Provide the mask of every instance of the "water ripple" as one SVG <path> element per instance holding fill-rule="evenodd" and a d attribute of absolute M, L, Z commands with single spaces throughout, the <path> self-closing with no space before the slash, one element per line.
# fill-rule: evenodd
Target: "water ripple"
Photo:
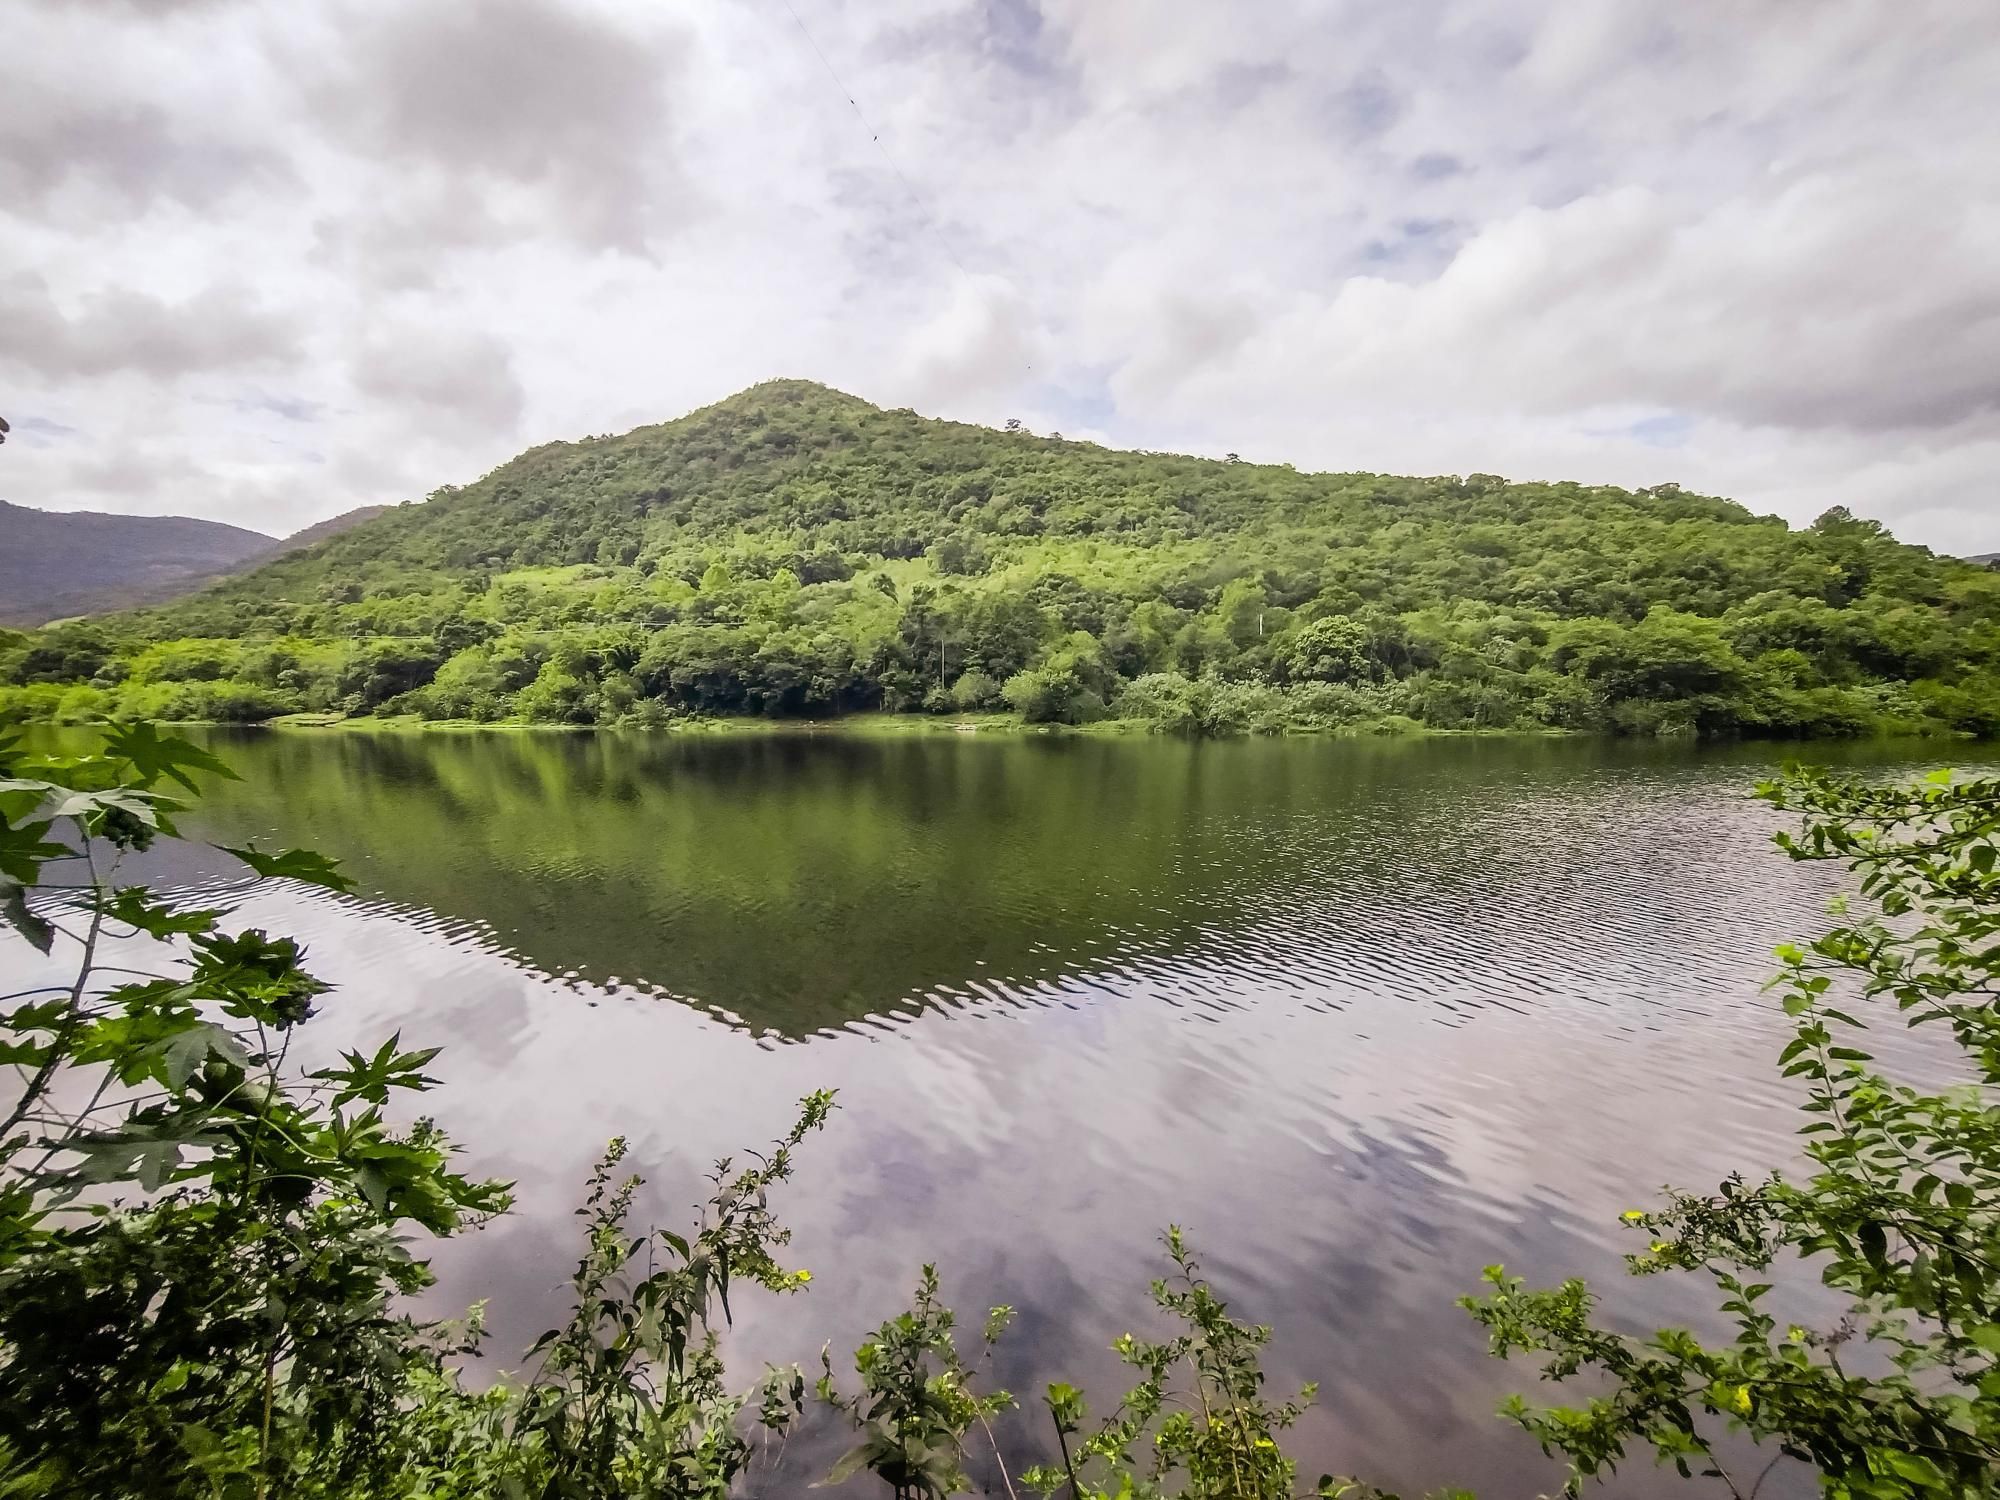
<path fill-rule="evenodd" d="M 1151 1324 L 1145 1288 L 1158 1227 L 1185 1221 L 1223 1289 L 1247 1314 L 1277 1323 L 1272 1381 L 1325 1380 L 1323 1407 L 1300 1430 L 1309 1470 L 1364 1470 L 1407 1490 L 1468 1481 L 1500 1494 L 1553 1487 L 1549 1468 L 1486 1415 L 1512 1379 L 1451 1304 L 1495 1260 L 1536 1278 L 1620 1279 L 1618 1213 L 1665 1180 L 1698 1186 L 1789 1158 L 1794 1096 L 1771 1072 L 1783 1019 L 1758 991 L 1773 943 L 1815 930 L 1833 879 L 1770 853 L 1771 814 L 1744 793 L 1774 757 L 1752 747 L 1719 752 L 1535 742 L 1249 745 L 942 743 L 695 744 L 584 736 L 384 741 L 361 763 L 334 737 L 270 736 L 231 747 L 247 779 L 199 814 L 205 832 L 319 847 L 346 860 L 361 895 L 246 885 L 213 862 L 156 863 L 151 875 L 241 906 L 241 919 L 299 933 L 336 989 L 306 1050 L 389 1030 L 446 1046 L 435 1108 L 484 1166 L 520 1182 L 521 1212 L 440 1258 L 442 1307 L 493 1295 L 498 1347 L 538 1332 L 569 1258 L 567 1210 L 583 1167 L 610 1133 L 627 1134 L 665 1214 L 693 1199 L 706 1157 L 769 1137 L 808 1088 L 838 1086 L 843 1109 L 783 1202 L 798 1256 L 833 1295 L 747 1314 L 735 1337 L 749 1356 L 795 1359 L 825 1338 L 847 1344 L 897 1303 L 918 1263 L 939 1260 L 960 1304 L 1021 1307 L 1026 1385 L 1060 1372 L 1108 1387 L 1112 1334 Z M 1616 1288 L 1635 1320 L 1699 1320 L 1701 1305 L 1660 1277 Z M 1861 749 L 1878 773 L 1915 764 L 1907 751 Z M 1883 1054 L 1925 1066 L 1919 1042 L 1892 1038 Z"/>

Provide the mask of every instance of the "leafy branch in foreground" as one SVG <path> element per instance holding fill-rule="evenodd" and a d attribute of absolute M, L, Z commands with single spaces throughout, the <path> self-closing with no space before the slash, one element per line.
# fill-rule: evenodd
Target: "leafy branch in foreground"
<path fill-rule="evenodd" d="M 1310 1384 L 1294 1399 L 1274 1404 L 1264 1397 L 1260 1355 L 1272 1330 L 1233 1320 L 1200 1271 L 1177 1226 L 1164 1236 L 1174 1275 L 1152 1283 L 1153 1300 L 1184 1330 L 1161 1342 L 1146 1342 L 1126 1333 L 1114 1345 L 1121 1358 L 1142 1377 L 1109 1415 L 1091 1427 L 1083 1394 L 1068 1384 L 1049 1385 L 1045 1398 L 1061 1451 L 1061 1466 L 1041 1465 L 1024 1476 L 1029 1487 L 1048 1497 L 1065 1490 L 1076 1500 L 1177 1495 L 1193 1500 L 1287 1500 L 1295 1493 L 1296 1465 L 1282 1450 L 1277 1435 L 1294 1424 L 1316 1392 Z M 1314 1493 L 1335 1493 L 1333 1480 L 1325 1479 Z"/>
<path fill-rule="evenodd" d="M 836 1463 L 826 1482 L 835 1484 L 866 1468 L 888 1484 L 897 1500 L 938 1500 L 968 1491 L 972 1485 L 963 1468 L 964 1441 L 972 1425 L 978 1422 L 997 1461 L 1000 1457 L 989 1420 L 1016 1403 L 1004 1389 L 981 1395 L 974 1388 L 975 1371 L 965 1363 L 956 1346 L 954 1313 L 939 1302 L 936 1267 L 925 1265 L 910 1309 L 883 1323 L 872 1338 L 856 1350 L 855 1362 L 863 1390 L 851 1398 L 837 1392 L 827 1351 L 822 1351 L 823 1373 L 817 1388 L 820 1399 L 850 1418 L 862 1433 L 861 1440 Z M 981 1335 L 988 1356 L 1014 1314 L 1011 1307 L 990 1308 Z"/>
<path fill-rule="evenodd" d="M 138 723 L 111 731 L 95 754 L 32 756 L 10 739 L 0 747 L 0 911 L 43 954 L 74 954 L 71 976 L 0 998 L 0 1061 L 15 1069 L 17 1088 L 0 1126 L 0 1493 L 120 1494 L 143 1472 L 155 1493 L 267 1495 L 295 1471 L 359 1486 L 372 1459 L 368 1444 L 329 1445 L 335 1431 L 374 1431 L 397 1417 L 401 1368 L 424 1340 L 395 1304 L 430 1279 L 401 1241 L 406 1224 L 445 1236 L 505 1208 L 506 1190 L 453 1172 L 451 1146 L 427 1120 L 399 1128 L 384 1110 L 390 1091 L 423 1092 L 428 1052 L 404 1053 L 393 1040 L 372 1058 L 302 1076 L 286 1066 L 293 1035 L 324 991 L 294 940 L 224 927 L 228 911 L 188 909 L 117 880 L 122 860 L 167 835 L 198 775 L 230 775 L 209 752 Z M 293 852 L 285 873 L 338 888 L 337 871 Z M 133 947 L 160 944 L 159 973 L 134 969 Z"/>
<path fill-rule="evenodd" d="M 611 1185 L 627 1147 L 615 1139 L 592 1175 L 588 1197 L 578 1212 L 587 1221 L 586 1250 L 573 1277 L 574 1310 L 566 1326 L 543 1334 L 531 1352 L 541 1364 L 518 1398 L 504 1409 L 508 1477 L 522 1492 L 586 1496 L 725 1496 L 755 1454 L 737 1419 L 754 1397 L 763 1432 L 782 1437 L 803 1408 L 806 1381 L 797 1366 L 769 1370 L 755 1392 L 729 1392 L 710 1310 L 728 1319 L 731 1283 L 744 1280 L 778 1294 L 799 1291 L 811 1280 L 809 1272 L 783 1270 L 771 1253 L 790 1239 L 768 1209 L 767 1189 L 792 1175 L 791 1150 L 821 1125 L 833 1107 L 831 1094 L 820 1091 L 802 1101 L 800 1118 L 769 1155 L 734 1173 L 727 1158 L 716 1165 L 712 1192 L 692 1237 L 665 1230 L 634 1236 L 625 1228 L 639 1176 Z M 629 1286 L 624 1278 L 643 1266 L 647 1274 Z"/>
<path fill-rule="evenodd" d="M 1293 1399 L 1274 1403 L 1265 1396 L 1261 1357 L 1272 1331 L 1231 1318 L 1176 1226 L 1163 1236 L 1174 1274 L 1152 1282 L 1153 1301 L 1180 1329 L 1158 1343 L 1123 1334 L 1113 1347 L 1140 1378 L 1109 1414 L 1093 1422 L 1082 1391 L 1066 1382 L 1048 1385 L 1043 1399 L 1055 1441 L 1053 1460 L 1027 1468 L 1020 1481 L 1031 1493 L 1074 1500 L 1289 1500 L 1392 1500 L 1358 1482 L 1325 1476 L 1301 1491 L 1296 1466 L 1280 1442 L 1314 1398 L 1310 1384 Z M 851 1398 L 837 1391 L 827 1357 L 818 1393 L 859 1427 L 863 1438 L 835 1464 L 825 1483 L 839 1483 L 865 1470 L 888 1484 L 896 1500 L 936 1500 L 973 1491 L 965 1443 L 977 1422 L 1007 1495 L 1017 1495 L 989 1421 L 1016 1404 L 1007 1391 L 980 1393 L 954 1339 L 955 1316 L 939 1302 L 936 1270 L 925 1266 L 911 1308 L 885 1324 L 855 1354 L 863 1389 Z M 988 1356 L 1013 1315 L 1012 1307 L 991 1309 L 981 1336 Z"/>
<path fill-rule="evenodd" d="M 480 1342 L 480 1318 L 459 1329 L 411 1317 L 407 1299 L 433 1279 L 405 1242 L 410 1228 L 447 1236 L 506 1210 L 507 1189 L 454 1172 L 452 1146 L 429 1120 L 394 1124 L 390 1101 L 431 1089 L 434 1049 L 404 1049 L 399 1036 L 312 1070 L 289 1061 L 293 1039 L 326 991 L 292 939 L 225 927 L 228 910 L 197 909 L 117 879 L 124 858 L 176 833 L 179 793 L 229 770 L 205 750 L 141 724 L 114 729 L 94 754 L 40 757 L 0 737 L 0 918 L 49 959 L 75 962 L 57 978 L 0 999 L 0 1066 L 12 1067 L 17 1088 L 0 1126 L 0 1496 L 340 1497 L 723 1496 L 755 1454 L 738 1421 L 752 1398 L 765 1431 L 784 1432 L 805 1401 L 800 1371 L 773 1371 L 747 1395 L 727 1391 L 711 1318 L 740 1283 L 791 1292 L 810 1279 L 773 1258 L 788 1236 L 769 1209 L 768 1190 L 791 1175 L 793 1149 L 828 1116 L 831 1095 L 809 1095 L 791 1132 L 744 1168 L 718 1163 L 705 1212 L 689 1235 L 624 1230 L 638 1178 L 610 1187 L 624 1145 L 615 1142 L 593 1181 L 572 1319 L 536 1344 L 537 1368 L 525 1385 L 468 1390 L 455 1365 Z M 258 875 L 346 889 L 338 869 L 310 851 L 232 850 Z M 134 967 L 157 943 L 157 974 Z"/>
<path fill-rule="evenodd" d="M 1848 863 L 1877 914 L 1852 918 L 1806 947 L 1784 946 L 1775 987 L 1795 1030 L 1781 1057 L 1785 1073 L 1805 1083 L 1803 1149 L 1814 1170 L 1801 1182 L 1776 1173 L 1756 1185 L 1733 1178 L 1712 1195 L 1673 1194 L 1663 1210 L 1625 1215 L 1651 1242 L 1631 1263 L 1637 1273 L 1692 1272 L 1712 1279 L 1736 1336 L 1713 1346 L 1677 1329 L 1634 1340 L 1596 1327 L 1593 1295 L 1579 1281 L 1536 1293 L 1491 1267 L 1492 1293 L 1466 1304 L 1491 1333 L 1495 1353 L 1541 1353 L 1552 1379 L 1589 1372 L 1611 1389 L 1577 1407 L 1509 1406 L 1511 1416 L 1572 1467 L 1568 1491 L 1612 1471 L 1634 1444 L 1747 1500 L 1763 1476 L 1730 1472 L 1716 1451 L 1720 1434 L 1731 1431 L 1770 1451 L 1760 1470 L 1785 1457 L 1811 1467 L 1834 1498 L 2000 1495 L 2000 1066 L 2000 781 L 1935 773 L 1917 787 L 1866 787 L 1800 771 L 1759 789 L 1767 802 L 1803 815 L 1803 831 L 1778 837 L 1792 858 Z M 1908 1024 L 1944 1031 L 1955 1044 L 1956 1078 L 1947 1087 L 1916 1088 L 1881 1073 L 1862 1042 L 1861 1005 L 1892 1002 Z M 1771 1281 L 1805 1264 L 1848 1305 L 1832 1327 L 1781 1326 L 1763 1307 Z"/>

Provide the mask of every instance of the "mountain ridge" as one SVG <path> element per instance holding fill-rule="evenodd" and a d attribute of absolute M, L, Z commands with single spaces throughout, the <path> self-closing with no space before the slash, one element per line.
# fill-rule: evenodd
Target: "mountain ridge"
<path fill-rule="evenodd" d="M 1380 480 L 1402 485 L 1462 482 L 1458 476 L 1410 478 L 1357 471 L 1298 471 L 1290 464 L 1257 464 L 1146 450 L 1109 448 L 1094 443 L 919 415 L 910 408 L 882 408 L 850 394 L 809 380 L 782 377 L 757 384 L 675 418 L 640 425 L 623 433 L 554 440 L 533 446 L 467 484 L 442 486 L 424 501 L 394 508 L 398 542 L 430 528 L 440 514 L 479 498 L 550 480 L 552 466 L 574 470 L 594 466 L 601 456 L 644 449 L 651 442 L 694 434 L 697 460 L 714 463 L 719 454 L 702 439 L 783 431 L 772 418 L 802 411 L 834 420 L 832 453 L 870 446 L 885 425 L 910 424 L 972 445 L 975 456 L 990 457 L 996 444 L 1043 455 L 1058 454 L 1104 471 L 1139 464 L 1165 464 L 1179 474 L 1213 479 L 1221 475 L 1281 474 L 1307 480 Z M 1561 481 L 1545 488 L 1604 495 L 1668 497 L 1667 504 L 1696 504 L 1743 521 L 1782 525 L 1775 517 L 1758 518 L 1734 501 L 1685 494 L 1672 484 L 1644 492 Z M 546 527 L 525 546 L 497 549 L 517 562 L 538 565 L 577 564 L 595 559 L 552 555 L 553 530 Z M 643 524 L 657 506 L 672 503 L 670 495 L 642 484 L 626 488 L 617 499 L 631 504 L 634 519 Z M 365 526 L 346 550 L 365 553 L 392 534 Z M 1488 488 L 1508 484 L 1494 475 L 1473 475 L 1471 482 Z M 722 467 L 742 467 L 741 455 L 732 455 Z M 447 565 L 465 569 L 473 564 L 446 560 Z M 779 464 L 778 481 L 792 478 Z M 549 507 L 536 507 L 535 517 L 545 517 Z M 772 446 L 782 454 L 788 446 L 780 441 Z"/>
<path fill-rule="evenodd" d="M 0 501 L 0 624 L 33 625 L 64 615 L 155 601 L 200 585 L 271 550 L 279 541 L 263 533 L 218 522 L 183 516 L 131 516 L 89 511 L 52 512 Z"/>
<path fill-rule="evenodd" d="M 169 603 L 41 637 L 0 656 L 0 716 L 261 718 L 296 709 L 573 723 L 662 723 L 684 714 L 830 715 L 865 709 L 969 713 L 1007 707 L 1029 722 L 1084 723 L 1107 715 L 1192 733 L 1339 727 L 1560 728 L 1643 734 L 1994 732 L 2000 724 L 2000 574 L 1910 545 L 1836 507 L 1806 529 L 1680 488 L 1510 482 L 1488 474 L 1408 478 L 1133 451 L 886 410 L 809 381 L 768 381 L 666 422 L 530 448 L 464 486 L 449 486 Z"/>
<path fill-rule="evenodd" d="M 164 603 L 282 554 L 319 543 L 389 509 L 382 505 L 358 507 L 283 537 L 215 521 L 185 516 L 137 516 L 95 511 L 52 511 L 0 501 L 0 626 L 35 626 L 56 619 Z"/>

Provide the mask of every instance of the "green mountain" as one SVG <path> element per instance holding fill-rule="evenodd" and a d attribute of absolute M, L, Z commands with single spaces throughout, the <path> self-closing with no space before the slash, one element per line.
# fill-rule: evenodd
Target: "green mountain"
<path fill-rule="evenodd" d="M 825 715 L 864 709 L 951 712 L 1010 707 L 1029 720 L 1084 722 L 1110 715 L 1195 734 L 1339 726 L 1554 727 L 1637 733 L 1994 732 L 2000 724 L 2000 574 L 1910 546 L 1836 508 L 1806 530 L 1668 485 L 1637 493 L 1603 486 L 1338 474 L 1135 452 L 889 412 L 808 382 L 780 381 L 655 427 L 534 448 L 470 485 L 444 490 L 168 606 L 44 633 L 0 651 L 0 716 L 80 719 L 107 714 L 253 719 L 296 709 L 584 723 L 658 723 L 686 713 Z"/>

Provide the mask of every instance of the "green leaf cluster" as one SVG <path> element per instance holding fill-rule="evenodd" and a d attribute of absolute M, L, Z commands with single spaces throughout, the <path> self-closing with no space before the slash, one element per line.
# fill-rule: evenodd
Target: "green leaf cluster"
<path fill-rule="evenodd" d="M 126 854 L 175 833 L 176 795 L 230 771 L 210 753 L 142 723 L 115 728 L 94 754 L 37 757 L 0 738 L 0 843 L 8 925 L 51 959 L 74 959 L 72 977 L 0 997 L 0 1059 L 18 1086 L 0 1124 L 0 1496 L 350 1497 L 724 1495 L 755 1452 L 742 1416 L 754 1399 L 758 1425 L 782 1433 L 804 1405 L 804 1375 L 774 1370 L 748 1394 L 727 1389 L 712 1323 L 739 1284 L 792 1292 L 809 1280 L 773 1258 L 788 1236 L 768 1207 L 768 1191 L 791 1174 L 793 1149 L 828 1116 L 831 1095 L 809 1096 L 792 1131 L 745 1169 L 719 1163 L 704 1217 L 690 1234 L 629 1235 L 623 1224 L 638 1179 L 610 1188 L 619 1142 L 593 1177 L 571 1320 L 536 1343 L 529 1378 L 480 1391 L 462 1384 L 455 1361 L 479 1345 L 479 1317 L 458 1330 L 414 1317 L 409 1300 L 432 1281 L 409 1238 L 460 1234 L 507 1210 L 507 1187 L 458 1172 L 455 1148 L 426 1118 L 403 1124 L 407 1102 L 433 1088 L 434 1049 L 405 1047 L 399 1035 L 313 1070 L 287 1063 L 293 1037 L 329 987 L 310 973 L 295 939 L 228 926 L 229 910 L 197 909 L 117 879 Z M 256 875 L 346 890 L 338 867 L 315 853 L 233 850 Z M 153 975 L 134 966 L 147 944 L 158 954 Z"/>

